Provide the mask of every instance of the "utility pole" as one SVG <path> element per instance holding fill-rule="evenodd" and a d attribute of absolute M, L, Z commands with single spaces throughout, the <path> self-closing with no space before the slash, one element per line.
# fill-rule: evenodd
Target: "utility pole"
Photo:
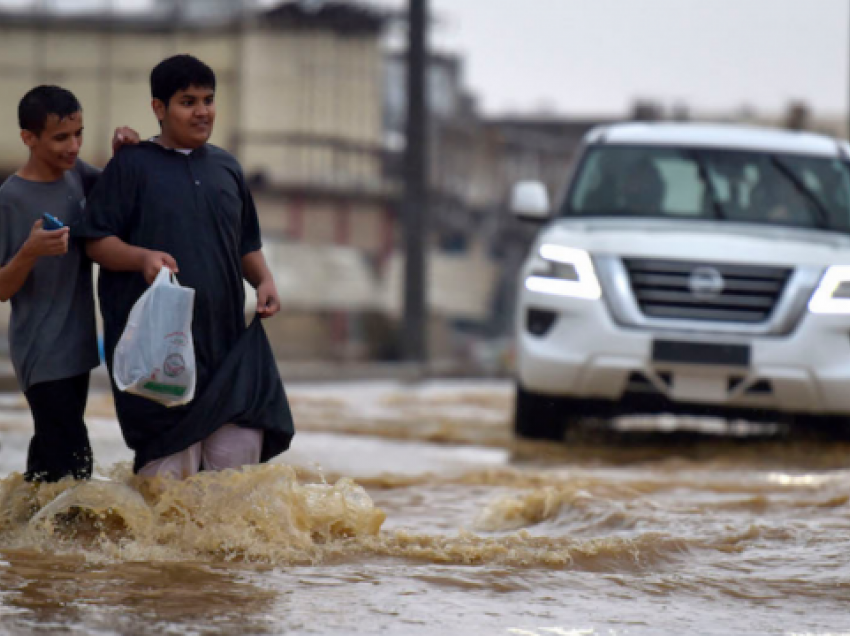
<path fill-rule="evenodd" d="M 428 0 L 409 0 L 408 21 L 406 146 L 405 151 L 405 186 L 403 208 L 405 250 L 403 351 L 406 360 L 424 365 L 428 357 L 427 261 L 429 172 L 428 145 L 429 127 L 427 89 L 427 54 Z"/>

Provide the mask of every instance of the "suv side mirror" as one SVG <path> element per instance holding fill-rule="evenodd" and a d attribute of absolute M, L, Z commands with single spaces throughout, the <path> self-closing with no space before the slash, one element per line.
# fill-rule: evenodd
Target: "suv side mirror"
<path fill-rule="evenodd" d="M 544 221 L 548 219 L 550 214 L 550 206 L 548 193 L 544 184 L 536 181 L 522 181 L 514 185 L 511 196 L 511 203 L 510 207 L 513 214 L 522 220 L 537 221 Z"/>

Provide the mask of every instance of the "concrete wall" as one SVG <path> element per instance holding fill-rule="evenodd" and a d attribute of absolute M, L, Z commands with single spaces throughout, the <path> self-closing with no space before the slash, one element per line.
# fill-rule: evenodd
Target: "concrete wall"
<path fill-rule="evenodd" d="M 153 136 L 159 131 L 150 104 L 149 73 L 153 66 L 167 56 L 181 52 L 192 53 L 210 64 L 218 75 L 218 115 L 212 143 L 230 148 L 238 103 L 234 86 L 237 46 L 235 36 L 223 34 L 126 33 L 97 30 L 76 30 L 59 25 L 36 28 L 0 24 L 0 80 L 4 89 L 0 93 L 0 172 L 14 171 L 26 158 L 25 149 L 20 141 L 17 123 L 18 100 L 33 86 L 43 83 L 58 84 L 73 91 L 84 108 L 85 140 L 82 157 L 95 165 L 103 165 L 111 155 L 110 142 L 114 128 L 120 125 L 131 125 L 144 136 Z"/>
<path fill-rule="evenodd" d="M 354 185 L 369 186 L 380 180 L 380 156 L 375 152 L 381 143 L 381 109 L 380 74 L 381 54 L 376 37 L 340 36 L 332 32 L 312 31 L 277 32 L 260 30 L 246 33 L 240 74 L 242 83 L 240 133 L 240 156 L 247 174 L 262 173 L 273 183 L 312 183 L 343 188 Z"/>

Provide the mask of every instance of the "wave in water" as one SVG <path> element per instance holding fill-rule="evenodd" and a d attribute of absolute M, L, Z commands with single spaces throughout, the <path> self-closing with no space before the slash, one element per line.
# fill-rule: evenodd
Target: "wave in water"
<path fill-rule="evenodd" d="M 412 529 L 380 530 L 386 517 L 362 487 L 347 477 L 332 483 L 302 483 L 295 468 L 278 465 L 262 465 L 238 471 L 203 473 L 184 481 L 143 480 L 130 474 L 128 467 L 113 471 L 112 479 L 32 485 L 16 473 L 0 482 L 0 551 L 31 550 L 83 556 L 90 561 L 241 561 L 276 564 L 309 564 L 375 557 L 441 564 L 500 564 L 529 567 L 635 571 L 674 557 L 690 549 L 688 541 L 652 531 L 633 537 L 606 537 L 579 539 L 567 536 L 534 536 L 524 530 L 494 537 L 461 529 L 454 535 L 429 534 Z M 531 505 L 538 520 L 548 517 L 545 492 L 542 503 Z M 490 513 L 492 529 L 505 530 L 505 522 L 494 522 Z M 485 533 L 491 529 L 484 522 L 478 530 Z"/>

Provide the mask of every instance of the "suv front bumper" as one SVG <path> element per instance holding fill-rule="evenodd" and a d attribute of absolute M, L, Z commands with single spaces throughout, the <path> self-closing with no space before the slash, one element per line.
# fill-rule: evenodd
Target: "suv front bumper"
<path fill-rule="evenodd" d="M 622 326 L 614 322 L 604 300 L 589 300 L 556 296 L 523 289 L 519 302 L 517 362 L 518 380 L 525 389 L 537 393 L 580 398 L 618 401 L 634 393 L 654 394 L 675 403 L 811 414 L 850 414 L 850 315 L 823 315 L 806 313 L 789 334 L 778 336 L 712 333 L 708 327 L 704 331 L 664 330 Z M 721 344 L 747 348 L 749 354 L 747 363 L 725 364 L 710 360 L 691 360 L 676 363 L 653 358 L 653 343 L 658 340 L 715 345 Z M 533 335 L 527 328 L 527 312 L 529 308 L 554 312 L 556 317 L 551 327 L 542 335 Z"/>

